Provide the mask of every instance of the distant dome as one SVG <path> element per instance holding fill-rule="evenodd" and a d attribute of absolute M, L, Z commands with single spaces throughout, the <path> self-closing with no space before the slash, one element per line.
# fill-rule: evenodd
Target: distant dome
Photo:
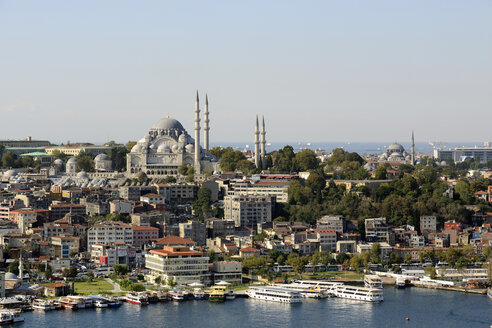
<path fill-rule="evenodd" d="M 81 172 L 77 173 L 77 178 L 81 178 L 86 179 L 88 178 L 88 174 L 84 171 L 79 171 Z"/>
<path fill-rule="evenodd" d="M 19 280 L 18 276 L 10 272 L 6 272 L 5 275 L 5 280 Z"/>
<path fill-rule="evenodd" d="M 95 161 L 102 160 L 111 160 L 108 155 L 107 155 L 103 153 L 98 155 L 94 158 Z"/>
<path fill-rule="evenodd" d="M 12 169 L 9 170 L 4 173 L 5 178 L 6 177 L 14 177 L 18 175 L 18 172 L 16 170 Z"/>
<path fill-rule="evenodd" d="M 184 130 L 184 129 L 180 122 L 176 120 L 169 117 L 165 117 L 156 122 L 153 126 L 152 129 L 161 130 L 169 130 L 173 129 L 180 130 Z"/>
<path fill-rule="evenodd" d="M 185 134 L 183 132 L 179 137 L 179 142 L 183 142 L 182 143 L 186 142 L 187 138 Z"/>
<path fill-rule="evenodd" d="M 139 143 L 136 144 L 132 147 L 131 152 L 137 152 L 141 150 L 142 149 L 142 145 Z"/>
<path fill-rule="evenodd" d="M 52 163 L 55 165 L 64 165 L 64 164 L 63 160 L 59 159 L 57 159 Z"/>
<path fill-rule="evenodd" d="M 397 143 L 394 143 L 388 147 L 388 151 L 392 153 L 396 152 L 401 153 L 405 151 L 403 146 L 401 144 Z"/>
<path fill-rule="evenodd" d="M 72 157 L 68 159 L 67 163 L 71 163 L 75 164 L 77 161 L 75 157 Z"/>

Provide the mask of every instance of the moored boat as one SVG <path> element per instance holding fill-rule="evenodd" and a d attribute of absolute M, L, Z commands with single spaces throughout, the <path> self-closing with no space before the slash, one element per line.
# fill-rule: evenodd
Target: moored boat
<path fill-rule="evenodd" d="M 364 277 L 364 281 L 365 287 L 370 288 L 379 289 L 383 289 L 382 280 L 378 275 L 365 275 Z"/>
<path fill-rule="evenodd" d="M 327 291 L 319 286 L 316 287 L 312 286 L 304 285 L 294 282 L 295 283 L 285 284 L 277 284 L 273 285 L 280 288 L 289 289 L 300 293 L 302 297 L 309 298 L 313 298 L 318 299 L 327 298 L 329 295 Z"/>
<path fill-rule="evenodd" d="M 406 279 L 403 277 L 397 277 L 395 280 L 395 287 L 398 288 L 405 288 L 407 283 L 406 284 Z"/>
<path fill-rule="evenodd" d="M 335 290 L 334 296 L 353 300 L 357 300 L 371 302 L 380 302 L 384 300 L 383 294 L 383 290 L 379 289 L 354 286 L 345 285 L 341 286 L 338 286 Z"/>
<path fill-rule="evenodd" d="M 13 323 L 14 321 L 14 319 L 13 314 L 8 311 L 3 311 L 1 312 L 0 313 L 0 325 L 4 325 Z"/>
<path fill-rule="evenodd" d="M 301 294 L 297 291 L 289 289 L 282 288 L 270 286 L 250 286 L 246 293 L 250 298 L 259 300 L 270 301 L 285 303 L 299 303 L 303 301 Z"/>
<path fill-rule="evenodd" d="M 147 305 L 149 304 L 147 296 L 142 294 L 130 292 L 124 298 L 126 302 L 135 304 L 140 305 Z"/>
<path fill-rule="evenodd" d="M 36 310 L 46 311 L 50 311 L 55 309 L 55 306 L 52 301 L 39 299 L 35 299 L 32 304 L 32 308 Z"/>
<path fill-rule="evenodd" d="M 235 294 L 233 289 L 231 288 L 230 288 L 226 291 L 225 298 L 227 300 L 234 300 L 236 298 L 236 294 Z"/>
<path fill-rule="evenodd" d="M 226 287 L 227 286 L 221 285 L 215 285 L 211 287 L 209 294 L 209 301 L 214 302 L 221 302 L 225 301 Z"/>
<path fill-rule="evenodd" d="M 206 293 L 201 290 L 197 288 L 197 289 L 194 290 L 192 294 L 193 294 L 195 300 L 205 300 L 206 298 Z"/>
<path fill-rule="evenodd" d="M 78 309 L 78 302 L 72 299 L 66 297 L 64 298 L 60 298 L 59 301 L 60 305 L 65 309 L 76 310 Z"/>
<path fill-rule="evenodd" d="M 185 300 L 185 296 L 186 296 L 185 292 L 182 291 L 177 289 L 171 289 L 169 292 L 169 296 L 171 297 L 172 301 L 175 301 L 180 302 Z"/>

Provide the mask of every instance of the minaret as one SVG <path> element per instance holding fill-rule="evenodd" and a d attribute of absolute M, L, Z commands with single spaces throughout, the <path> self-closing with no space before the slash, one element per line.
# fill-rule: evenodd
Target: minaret
<path fill-rule="evenodd" d="M 259 168 L 259 134 L 260 134 L 259 130 L 258 115 L 256 117 L 255 137 L 255 164 L 256 168 Z"/>
<path fill-rule="evenodd" d="M 205 104 L 204 113 L 204 148 L 207 152 L 209 149 L 209 131 L 210 129 L 209 124 L 210 120 L 209 120 L 208 101 L 208 95 L 206 94 Z"/>
<path fill-rule="evenodd" d="M 199 99 L 198 90 L 196 95 L 195 112 L 195 156 L 194 163 L 195 173 L 198 174 L 200 173 L 200 123 L 200 119 L 199 112 L 200 114 L 199 103 Z"/>
<path fill-rule="evenodd" d="M 262 121 L 261 140 L 261 155 L 262 169 L 266 170 L 266 164 L 265 160 L 266 154 L 266 136 L 265 123 L 264 116 L 262 116 Z"/>
<path fill-rule="evenodd" d="M 414 165 L 415 165 L 415 148 L 414 137 L 414 133 L 412 129 L 412 133 L 411 150 L 411 164 Z"/>
<path fill-rule="evenodd" d="M 23 268 L 22 253 L 22 249 L 20 250 L 19 261 L 19 267 L 18 265 L 19 272 L 19 276 L 18 276 L 22 283 L 23 277 Z"/>

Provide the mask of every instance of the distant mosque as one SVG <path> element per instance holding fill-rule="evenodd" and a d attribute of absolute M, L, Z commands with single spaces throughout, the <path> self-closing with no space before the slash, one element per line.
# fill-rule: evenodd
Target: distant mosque
<path fill-rule="evenodd" d="M 415 165 L 415 153 L 414 134 L 412 130 L 411 151 L 409 155 L 402 145 L 396 142 L 390 145 L 385 152 L 378 156 L 378 162 L 388 162 L 399 163 L 410 164 Z"/>
<path fill-rule="evenodd" d="M 200 135 L 201 131 L 200 122 L 199 96 L 197 91 L 195 107 L 195 124 L 194 129 L 195 133 L 194 138 L 190 136 L 179 121 L 168 116 L 157 121 L 148 132 L 146 136 L 139 140 L 127 155 L 127 174 L 131 175 L 143 172 L 150 178 L 178 175 L 178 168 L 184 163 L 189 166 L 193 166 L 196 174 L 200 174 L 205 170 L 212 172 L 219 170 L 219 165 L 216 157 L 209 153 L 209 123 L 208 96 L 206 95 L 204 111 L 204 124 L 203 149 L 200 143 Z"/>

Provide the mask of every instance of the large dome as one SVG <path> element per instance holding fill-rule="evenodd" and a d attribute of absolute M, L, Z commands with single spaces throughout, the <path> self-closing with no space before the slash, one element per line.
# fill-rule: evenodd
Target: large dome
<path fill-rule="evenodd" d="M 184 129 L 180 122 L 176 120 L 169 117 L 165 117 L 156 122 L 153 126 L 152 129 L 161 130 L 170 130 L 174 129 L 179 130 L 184 130 Z"/>

